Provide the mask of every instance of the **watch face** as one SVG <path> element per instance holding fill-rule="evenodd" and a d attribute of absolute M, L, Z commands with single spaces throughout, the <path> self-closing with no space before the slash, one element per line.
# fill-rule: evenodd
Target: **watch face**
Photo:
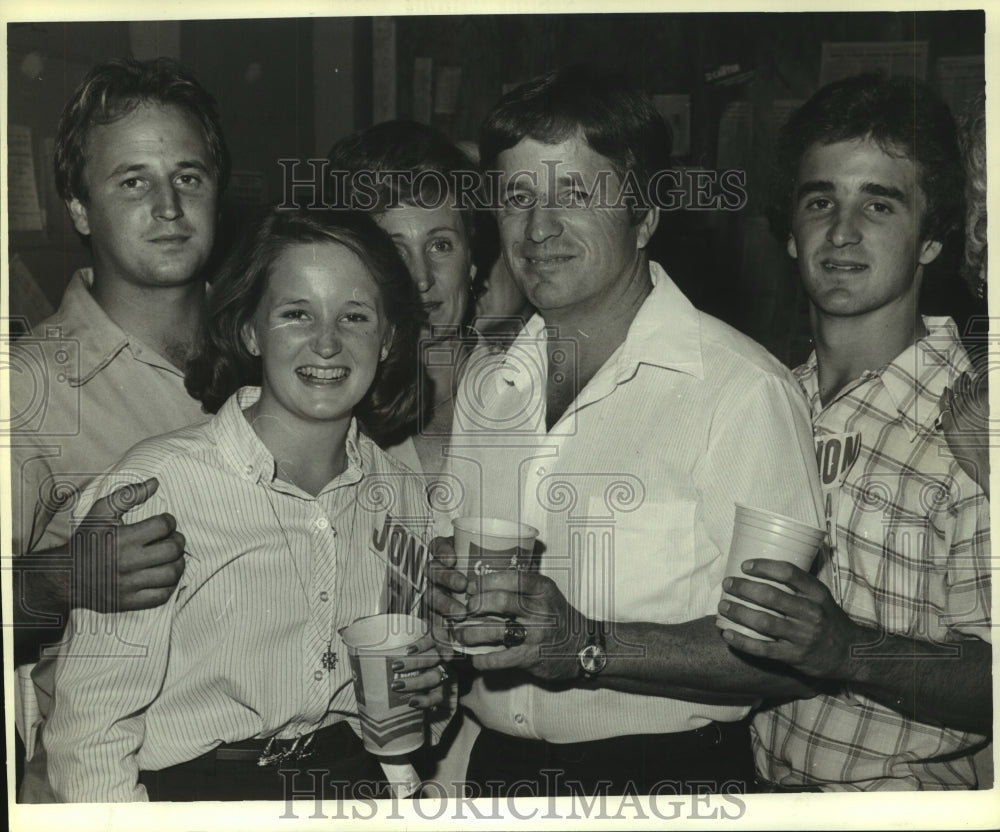
<path fill-rule="evenodd" d="M 581 652 L 579 657 L 583 672 L 589 675 L 600 673 L 605 667 L 607 663 L 607 657 L 605 652 L 599 645 L 593 644 L 588 644 Z"/>

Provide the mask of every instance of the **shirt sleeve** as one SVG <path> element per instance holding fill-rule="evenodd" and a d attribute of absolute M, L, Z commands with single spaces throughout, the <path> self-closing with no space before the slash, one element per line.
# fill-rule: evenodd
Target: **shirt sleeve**
<path fill-rule="evenodd" d="M 968 496 L 958 500 L 955 506 L 955 519 L 949 548 L 943 585 L 943 610 L 942 623 L 956 639 L 975 637 L 991 644 L 991 583 L 989 503 L 982 491 L 973 485 L 962 473 L 966 487 L 960 492 Z"/>
<path fill-rule="evenodd" d="M 791 377 L 761 374 L 742 389 L 731 389 L 714 412 L 704 461 L 695 475 L 703 501 L 703 521 L 710 536 L 725 560 L 730 547 L 737 503 L 768 510 L 816 527 L 822 527 L 822 503 L 808 409 L 803 395 Z M 715 600 L 722 594 L 719 586 Z"/>
<path fill-rule="evenodd" d="M 67 370 L 79 364 L 79 346 L 71 339 L 26 338 L 11 343 L 9 359 L 10 429 L 9 441 L 11 465 L 12 551 L 17 555 L 63 546 L 68 538 L 69 524 L 68 515 L 78 494 L 75 481 L 79 474 L 69 474 L 59 482 L 52 476 L 60 465 L 52 461 L 63 456 L 65 447 L 80 435 L 79 409 L 80 389 L 69 382 Z"/>
<path fill-rule="evenodd" d="M 138 781 L 139 769 L 137 755 L 145 737 L 145 711 L 159 693 L 166 673 L 170 633 L 178 590 L 166 603 L 154 609 L 105 614 L 83 609 L 73 609 L 56 661 L 53 709 L 44 731 L 50 781 L 57 798 L 63 802 L 127 802 L 148 800 L 146 790 Z M 166 510 L 159 493 L 126 515 L 125 523 L 136 522 Z M 121 475 L 103 478 L 84 494 L 83 501 L 88 505 L 123 484 Z M 135 477 L 125 477 L 128 482 L 141 482 Z"/>
<path fill-rule="evenodd" d="M 27 554 L 34 550 L 54 515 L 39 498 L 41 485 L 52 473 L 43 451 L 25 437 L 12 437 L 11 459 L 11 518 L 12 552 L 16 555 Z"/>

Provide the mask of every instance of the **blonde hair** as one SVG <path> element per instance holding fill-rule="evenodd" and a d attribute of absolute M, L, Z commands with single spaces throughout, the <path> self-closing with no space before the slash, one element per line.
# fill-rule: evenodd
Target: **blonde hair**
<path fill-rule="evenodd" d="M 959 140 L 963 155 L 966 177 L 965 193 L 966 205 L 965 253 L 964 276 L 974 294 L 981 297 L 985 288 L 986 279 L 987 231 L 987 173 L 985 93 L 980 93 L 969 102 L 959 120 Z"/>

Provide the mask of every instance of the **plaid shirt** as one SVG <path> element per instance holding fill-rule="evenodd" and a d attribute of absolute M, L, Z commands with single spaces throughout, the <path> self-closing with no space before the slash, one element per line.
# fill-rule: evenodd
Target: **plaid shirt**
<path fill-rule="evenodd" d="M 820 401 L 815 353 L 796 373 L 811 407 L 833 551 L 822 562 L 820 577 L 846 612 L 861 625 L 938 645 L 972 637 L 990 641 L 989 505 L 983 493 L 959 467 L 941 435 L 934 430 L 940 394 L 969 364 L 953 322 L 946 318 L 924 318 L 929 334 L 877 372 L 866 372 L 824 407 Z M 783 786 L 818 786 L 829 790 L 972 789 L 977 786 L 969 752 L 985 740 L 984 736 L 916 722 L 844 686 L 837 695 L 820 695 L 764 710 L 753 719 L 756 766 L 764 779 Z"/>

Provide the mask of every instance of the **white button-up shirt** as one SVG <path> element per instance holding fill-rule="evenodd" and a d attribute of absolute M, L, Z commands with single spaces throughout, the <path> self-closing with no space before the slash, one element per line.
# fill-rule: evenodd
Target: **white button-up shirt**
<path fill-rule="evenodd" d="M 455 513 L 515 519 L 540 529 L 541 572 L 553 579 L 572 605 L 594 620 L 681 623 L 716 613 L 737 502 L 768 509 L 813 525 L 820 523 L 820 496 L 806 402 L 788 370 L 756 343 L 721 322 L 696 310 L 659 266 L 651 264 L 654 287 L 630 327 L 625 341 L 578 395 L 551 431 L 546 431 L 547 354 L 557 363 L 574 361 L 575 345 L 568 340 L 553 352 L 547 342 L 560 335 L 546 329 L 541 316 L 534 317 L 505 354 L 479 349 L 467 361 L 456 403 L 450 470 L 461 484 L 462 503 Z M 747 707 L 713 705 L 586 687 L 555 689 L 516 677 L 491 674 L 488 684 L 480 677 L 463 701 L 486 726 L 510 734 L 559 742 L 590 740 L 625 734 L 677 732 L 744 717 Z"/>
<path fill-rule="evenodd" d="M 346 719 L 359 731 L 351 671 L 339 630 L 363 615 L 413 610 L 425 581 L 430 514 L 422 478 L 392 460 L 353 426 L 347 441 L 348 468 L 314 496 L 276 478 L 276 463 L 241 412 L 257 398 L 258 388 L 244 388 L 210 422 L 141 443 L 84 494 L 80 511 L 121 484 L 156 476 L 161 486 L 152 498 L 126 515 L 125 522 L 136 522 L 164 511 L 173 513 L 185 537 L 185 571 L 171 599 L 159 608 L 106 615 L 83 609 L 73 610 L 65 644 L 55 662 L 55 696 L 44 734 L 52 786 L 59 800 L 97 802 L 144 800 L 147 793 L 137 781 L 139 770 L 157 770 L 198 757 L 220 744 L 258 737 L 293 738 Z M 434 726 L 439 734 L 448 718 Z"/>

